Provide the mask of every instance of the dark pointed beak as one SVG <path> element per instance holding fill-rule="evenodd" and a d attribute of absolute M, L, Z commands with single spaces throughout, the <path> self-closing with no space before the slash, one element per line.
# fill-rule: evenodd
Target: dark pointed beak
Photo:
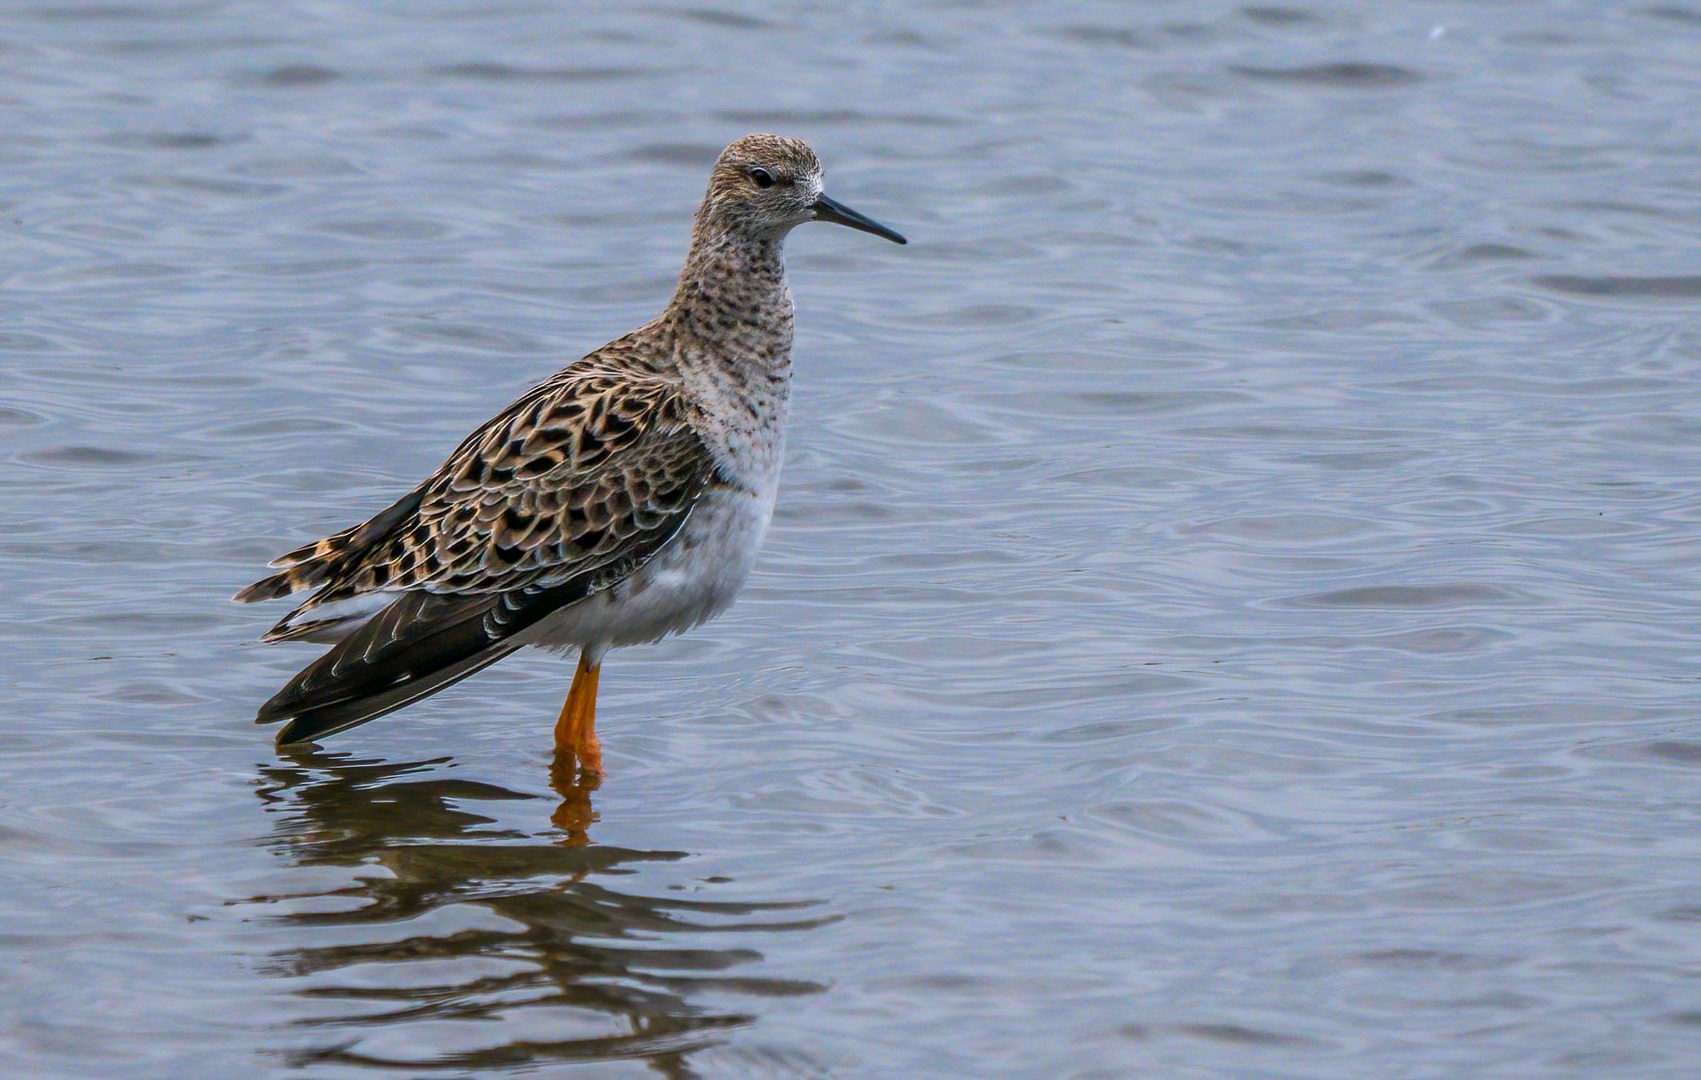
<path fill-rule="evenodd" d="M 840 224 L 879 236 L 901 245 L 907 243 L 905 236 L 829 198 L 823 194 L 811 204 L 816 214 L 816 220 Z"/>

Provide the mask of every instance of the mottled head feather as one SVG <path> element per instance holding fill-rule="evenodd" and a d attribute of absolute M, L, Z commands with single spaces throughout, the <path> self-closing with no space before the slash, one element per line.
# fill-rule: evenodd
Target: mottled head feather
<path fill-rule="evenodd" d="M 823 191 L 823 170 L 815 153 L 800 140 L 769 134 L 750 134 L 732 143 L 722 152 L 711 173 L 707 194 L 696 219 L 699 232 L 719 232 L 766 238 L 782 236 L 794 226 L 816 218 L 812 205 Z"/>

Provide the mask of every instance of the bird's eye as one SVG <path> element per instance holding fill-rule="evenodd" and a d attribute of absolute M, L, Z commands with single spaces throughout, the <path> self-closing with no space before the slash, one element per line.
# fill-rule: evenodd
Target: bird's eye
<path fill-rule="evenodd" d="M 772 186 L 775 182 L 774 177 L 766 170 L 758 167 L 751 169 L 750 174 L 751 179 L 756 183 L 758 187 L 766 189 Z"/>

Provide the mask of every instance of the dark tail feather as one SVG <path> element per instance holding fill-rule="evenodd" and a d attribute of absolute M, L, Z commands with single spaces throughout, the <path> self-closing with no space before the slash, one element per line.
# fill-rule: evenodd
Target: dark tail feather
<path fill-rule="evenodd" d="M 235 601 L 245 603 L 258 602 L 285 596 L 324 583 L 330 576 L 330 566 L 319 563 L 308 563 L 288 569 L 247 586 L 239 591 L 231 598 Z"/>
<path fill-rule="evenodd" d="M 563 604 L 582 597 L 586 590 L 583 580 L 536 592 L 459 596 L 408 592 L 302 671 L 258 711 L 257 723 L 290 720 L 276 738 L 280 745 L 305 742 L 350 728 L 419 700 L 474 673 L 523 646 L 514 636 Z"/>
<path fill-rule="evenodd" d="M 245 603 L 269 600 L 321 585 L 346 568 L 351 561 L 379 543 L 394 529 L 417 511 L 423 500 L 423 484 L 368 521 L 292 551 L 272 561 L 269 565 L 287 569 L 241 589 L 232 600 Z"/>
<path fill-rule="evenodd" d="M 479 671 L 517 650 L 519 645 L 501 643 L 422 678 L 411 680 L 379 692 L 333 704 L 290 711 L 272 709 L 275 698 L 262 709 L 257 721 L 266 724 L 289 716 L 289 722 L 278 733 L 276 741 L 279 746 L 312 742 L 385 715 L 432 694 Z"/>

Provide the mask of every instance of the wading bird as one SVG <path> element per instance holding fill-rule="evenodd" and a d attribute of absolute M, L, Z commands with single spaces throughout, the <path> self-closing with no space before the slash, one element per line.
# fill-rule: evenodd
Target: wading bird
<path fill-rule="evenodd" d="M 903 244 L 902 235 L 826 197 L 815 152 L 798 140 L 757 134 L 733 142 L 714 164 L 676 293 L 658 318 L 575 362 L 527 393 L 468 437 L 434 475 L 366 522 L 288 553 L 271 564 L 282 570 L 235 595 L 245 603 L 316 590 L 261 639 L 337 642 L 260 708 L 258 722 L 285 721 L 278 744 L 303 743 L 331 735 L 413 703 L 528 645 L 578 653 L 578 667 L 555 729 L 556 745 L 594 776 L 602 773 L 594 720 L 600 662 L 611 647 L 650 642 L 700 624 L 729 607 L 750 571 L 774 507 L 783 454 L 790 385 L 793 307 L 782 258 L 789 230 L 810 220 L 842 224 Z"/>

